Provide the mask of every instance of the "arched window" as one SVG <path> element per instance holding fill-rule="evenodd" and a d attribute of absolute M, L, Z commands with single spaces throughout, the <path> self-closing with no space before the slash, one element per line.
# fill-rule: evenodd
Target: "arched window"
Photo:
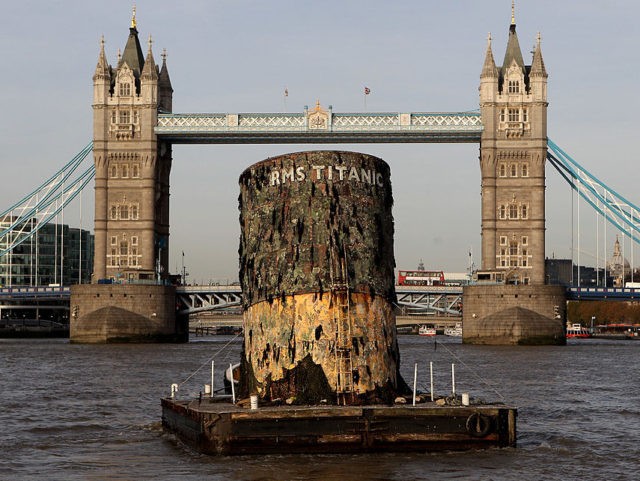
<path fill-rule="evenodd" d="M 115 205 L 111 207 L 110 212 L 110 219 L 112 220 L 116 220 L 117 218 L 117 210 L 118 212 L 117 205 L 116 207 Z"/>
<path fill-rule="evenodd" d="M 128 220 L 129 218 L 129 209 L 128 205 L 122 205 L 120 208 L 120 219 L 123 220 Z"/>
<path fill-rule="evenodd" d="M 133 164 L 132 167 L 132 177 L 135 178 L 139 178 L 139 165 L 137 164 Z"/>
<path fill-rule="evenodd" d="M 517 166 L 516 164 L 512 164 L 510 167 L 510 176 L 513 177 L 517 177 Z"/>
<path fill-rule="evenodd" d="M 528 217 L 528 207 L 525 203 L 521 208 L 521 216 L 523 219 L 527 219 Z"/>
<path fill-rule="evenodd" d="M 128 178 L 128 165 L 126 164 L 122 164 L 121 168 L 122 170 L 122 177 L 124 178 Z"/>
<path fill-rule="evenodd" d="M 506 206 L 503 204 L 501 204 L 499 210 L 499 218 L 502 219 L 506 219 Z"/>
<path fill-rule="evenodd" d="M 128 242 L 125 240 L 121 240 L 120 243 L 120 255 L 123 256 L 127 256 L 128 254 Z"/>
<path fill-rule="evenodd" d="M 512 219 L 517 219 L 518 217 L 518 206 L 515 204 L 510 204 L 509 207 L 509 218 Z"/>
<path fill-rule="evenodd" d="M 522 178 L 523 177 L 528 177 L 529 174 L 528 169 L 528 163 L 523 163 L 521 167 Z"/>
<path fill-rule="evenodd" d="M 131 206 L 131 217 L 133 220 L 137 220 L 138 218 L 138 206 L 135 204 Z"/>
<path fill-rule="evenodd" d="M 115 165 L 111 167 L 111 177 L 113 178 L 117 178 L 117 165 L 116 167 Z"/>
<path fill-rule="evenodd" d="M 130 123 L 130 112 L 128 111 L 120 111 L 119 114 L 119 123 L 122 124 L 126 124 Z"/>
<path fill-rule="evenodd" d="M 511 93 L 519 93 L 520 91 L 520 85 L 519 81 L 515 80 L 509 80 L 508 83 L 508 92 Z"/>
<path fill-rule="evenodd" d="M 499 169 L 499 176 L 502 177 L 506 177 L 506 165 L 505 163 L 501 163 Z"/>

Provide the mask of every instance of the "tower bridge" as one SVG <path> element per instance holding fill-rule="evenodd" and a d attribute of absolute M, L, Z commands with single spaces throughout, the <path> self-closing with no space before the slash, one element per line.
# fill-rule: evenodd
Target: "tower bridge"
<path fill-rule="evenodd" d="M 564 318 L 565 291 L 562 287 L 545 285 L 545 164 L 549 159 L 576 190 L 611 218 L 631 205 L 631 212 L 619 225 L 636 224 L 635 206 L 622 199 L 607 211 L 607 194 L 601 194 L 590 176 L 583 177 L 573 161 L 547 139 L 547 74 L 538 35 L 530 64 L 524 63 L 513 14 L 503 61 L 497 65 L 489 36 L 480 73 L 479 111 L 430 113 L 418 112 L 340 113 L 319 103 L 298 113 L 172 113 L 173 91 L 165 54 L 160 65 L 156 63 L 150 41 L 145 55 L 139 41 L 135 14 L 123 52 L 113 67 L 108 61 L 102 40 L 93 79 L 93 165 L 88 175 L 95 175 L 95 246 L 93 283 L 72 288 L 72 339 L 81 342 L 104 342 L 105 325 L 117 317 L 116 337 L 133 339 L 151 336 L 167 339 L 184 336 L 184 319 L 175 316 L 175 288 L 167 285 L 169 278 L 169 183 L 174 144 L 224 144 L 455 143 L 480 143 L 482 273 L 487 279 L 500 282 L 499 288 L 490 283 L 465 289 L 465 334 L 479 339 L 493 334 L 481 331 L 480 324 L 490 325 L 494 315 L 512 307 L 526 310 L 526 318 Z M 212 296 L 183 309 L 198 309 L 197 303 L 237 302 L 237 298 Z M 399 293 L 401 302 L 416 303 L 416 293 Z M 110 284 L 111 280 L 124 280 L 127 284 Z"/>

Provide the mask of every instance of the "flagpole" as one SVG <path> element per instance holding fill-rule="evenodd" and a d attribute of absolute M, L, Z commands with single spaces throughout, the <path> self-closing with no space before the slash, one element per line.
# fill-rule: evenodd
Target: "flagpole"
<path fill-rule="evenodd" d="M 285 87 L 283 98 L 284 107 L 284 111 L 286 114 L 287 110 L 287 105 L 288 89 L 289 88 Z"/>

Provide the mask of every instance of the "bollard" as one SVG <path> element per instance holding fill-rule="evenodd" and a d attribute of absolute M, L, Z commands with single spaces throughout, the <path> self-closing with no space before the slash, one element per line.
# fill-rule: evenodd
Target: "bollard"
<path fill-rule="evenodd" d="M 435 401 L 434 400 L 434 385 L 433 366 L 433 362 L 430 362 L 430 384 L 431 402 Z"/>
<path fill-rule="evenodd" d="M 250 404 L 251 410 L 257 410 L 258 408 L 258 395 L 254 395 L 256 394 L 250 396 Z"/>
<path fill-rule="evenodd" d="M 463 406 L 469 406 L 470 402 L 469 393 L 462 393 L 462 398 L 461 402 Z"/>
<path fill-rule="evenodd" d="M 212 390 L 211 389 L 211 385 L 209 384 L 205 384 L 204 387 L 204 394 L 207 395 L 211 395 Z"/>
<path fill-rule="evenodd" d="M 417 377 L 418 365 L 416 362 L 414 365 L 414 373 L 413 392 L 413 406 L 417 405 L 416 404 L 416 397 L 417 381 Z"/>
<path fill-rule="evenodd" d="M 178 384 L 174 383 L 172 384 L 171 385 L 171 397 L 172 399 L 176 397 L 175 396 L 178 390 Z"/>
<path fill-rule="evenodd" d="M 211 363 L 211 396 L 213 399 L 214 395 L 215 388 L 214 379 L 214 373 L 215 361 L 212 360 Z"/>

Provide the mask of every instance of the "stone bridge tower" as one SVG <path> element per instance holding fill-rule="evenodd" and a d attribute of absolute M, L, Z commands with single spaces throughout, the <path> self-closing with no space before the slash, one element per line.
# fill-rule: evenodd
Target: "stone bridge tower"
<path fill-rule="evenodd" d="M 484 129 L 481 139 L 480 160 L 482 183 L 482 267 L 478 277 L 494 275 L 497 280 L 510 284 L 525 284 L 540 285 L 545 283 L 545 166 L 547 147 L 547 74 L 541 52 L 539 34 L 535 48 L 531 65 L 525 65 L 516 32 L 513 10 L 505 56 L 501 67 L 496 67 L 489 38 L 480 84 L 480 107 Z"/>
<path fill-rule="evenodd" d="M 463 342 L 479 344 L 565 344 L 563 320 L 566 312 L 566 296 L 564 287 L 545 285 L 545 168 L 547 148 L 547 74 L 541 52 L 539 35 L 535 46 L 531 65 L 525 65 L 517 36 L 513 4 L 506 52 L 501 67 L 497 67 L 493 55 L 490 37 L 480 79 L 480 108 L 484 129 L 481 137 L 480 158 L 482 185 L 482 265 L 477 274 L 477 284 L 464 287 Z"/>
<path fill-rule="evenodd" d="M 188 320 L 175 314 L 175 288 L 160 282 L 168 273 L 169 203 L 169 177 L 171 166 L 171 146 L 158 141 L 154 131 L 159 111 L 172 112 L 172 89 L 164 57 L 161 69 L 155 64 L 150 40 L 146 58 L 140 46 L 134 10 L 127 42 L 115 68 L 108 64 L 102 42 L 93 81 L 95 188 L 95 249 L 93 283 L 71 286 L 70 341 L 84 343 L 172 341 L 185 341 L 188 337 Z"/>
<path fill-rule="evenodd" d="M 114 68 L 108 64 L 102 41 L 93 83 L 95 185 L 95 243 L 94 282 L 104 279 L 123 280 L 128 282 L 156 280 L 168 272 L 169 202 L 169 177 L 171 166 L 171 146 L 158 141 L 154 132 L 158 111 L 170 112 L 172 108 L 172 89 L 164 55 L 161 69 L 155 64 L 150 36 L 146 58 L 141 49 L 134 10 L 127 43 Z"/>

